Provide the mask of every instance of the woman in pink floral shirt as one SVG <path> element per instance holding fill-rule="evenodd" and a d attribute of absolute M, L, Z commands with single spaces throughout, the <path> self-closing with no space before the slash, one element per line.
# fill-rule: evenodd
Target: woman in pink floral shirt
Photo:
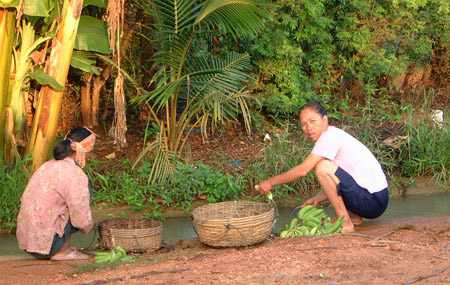
<path fill-rule="evenodd" d="M 18 217 L 17 235 L 19 247 L 39 259 L 66 260 L 90 259 L 88 255 L 84 254 L 69 246 L 70 235 L 78 230 L 86 234 L 93 228 L 93 221 L 90 206 L 90 198 L 92 194 L 88 184 L 88 178 L 82 169 L 85 164 L 85 153 L 92 151 L 95 141 L 95 134 L 84 126 L 72 130 L 67 134 L 65 139 L 54 148 L 54 159 L 46 162 L 33 174 L 21 198 L 21 208 Z"/>

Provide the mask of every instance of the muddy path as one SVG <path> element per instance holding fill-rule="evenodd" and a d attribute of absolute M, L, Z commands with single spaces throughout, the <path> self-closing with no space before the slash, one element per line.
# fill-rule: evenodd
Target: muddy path
<path fill-rule="evenodd" d="M 358 227 L 356 234 L 342 234 L 325 237 L 303 237 L 284 239 L 275 238 L 249 248 L 214 249 L 194 243 L 182 245 L 176 249 L 160 251 L 156 253 L 143 255 L 139 263 L 75 274 L 72 273 L 82 262 L 60 262 L 29 260 L 8 261 L 0 262 L 0 284 L 184 284 L 415 284 L 450 284 L 450 214 L 431 217 L 411 217 L 394 219 L 381 224 L 369 224 Z"/>

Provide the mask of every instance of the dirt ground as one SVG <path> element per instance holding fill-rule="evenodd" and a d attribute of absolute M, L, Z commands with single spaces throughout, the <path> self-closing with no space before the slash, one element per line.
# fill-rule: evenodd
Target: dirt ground
<path fill-rule="evenodd" d="M 446 284 L 450 284 L 450 215 L 434 217 L 413 217 L 381 223 L 359 226 L 355 234 L 341 234 L 323 237 L 271 238 L 260 244 L 246 248 L 228 248 L 218 249 L 206 247 L 194 242 L 171 250 L 163 249 L 156 252 L 142 255 L 139 263 L 75 274 L 74 269 L 87 261 L 55 262 L 51 261 L 27 260 L 0 262 L 0 284 L 187 284 L 350 284 Z"/>

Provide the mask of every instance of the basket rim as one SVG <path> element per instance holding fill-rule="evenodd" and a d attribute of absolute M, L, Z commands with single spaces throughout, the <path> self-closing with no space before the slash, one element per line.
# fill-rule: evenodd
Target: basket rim
<path fill-rule="evenodd" d="M 163 223 L 160 221 L 152 219 L 139 219 L 121 218 L 110 218 L 112 219 L 107 219 L 103 220 L 98 223 L 99 230 L 115 230 L 134 231 L 156 229 L 163 226 Z M 152 226 L 145 228 L 123 229 L 120 229 L 111 227 L 107 227 L 104 225 L 108 222 L 114 221 L 115 220 L 135 221 L 146 221 L 151 222 Z"/>
<path fill-rule="evenodd" d="M 193 210 L 191 215 L 194 221 L 197 220 L 205 220 L 209 222 L 219 222 L 225 220 L 233 221 L 241 219 L 245 219 L 253 217 L 259 216 L 273 212 L 275 212 L 275 210 L 274 206 L 268 203 L 251 201 L 234 200 L 232 201 L 219 202 L 217 203 L 212 203 L 204 205 L 198 207 Z M 209 219 L 197 218 L 196 213 L 202 209 L 204 209 L 213 206 L 211 205 L 227 204 L 236 203 L 240 203 L 238 202 L 245 203 L 249 203 L 262 205 L 267 206 L 267 211 L 257 214 L 250 215 L 242 217 L 229 218 L 229 219 L 225 218 L 219 219 Z"/>
<path fill-rule="evenodd" d="M 121 245 L 126 251 L 140 252 L 144 252 L 151 249 L 155 250 L 161 247 L 162 241 L 162 235 L 163 223 L 160 221 L 152 219 L 141 219 L 119 218 L 112 218 L 103 220 L 99 224 L 98 230 L 99 234 L 100 242 L 105 248 L 111 248 L 117 245 Z M 123 226 L 127 227 L 129 225 L 131 227 L 133 226 L 142 227 L 144 228 L 117 228 Z"/>

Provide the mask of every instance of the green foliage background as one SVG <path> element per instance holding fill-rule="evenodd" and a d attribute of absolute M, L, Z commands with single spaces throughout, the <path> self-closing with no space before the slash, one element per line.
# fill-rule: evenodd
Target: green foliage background
<path fill-rule="evenodd" d="M 450 41 L 450 5 L 447 0 L 375 1 L 343 0 L 275 0 L 277 8 L 268 10 L 272 19 L 266 21 L 266 30 L 246 45 L 255 65 L 256 89 L 265 111 L 270 114 L 283 117 L 296 116 L 300 107 L 308 101 L 318 99 L 327 102 L 343 100 L 348 93 L 351 97 L 376 95 L 379 87 L 392 87 L 392 80 L 409 68 L 422 67 L 435 61 L 448 62 Z"/>

